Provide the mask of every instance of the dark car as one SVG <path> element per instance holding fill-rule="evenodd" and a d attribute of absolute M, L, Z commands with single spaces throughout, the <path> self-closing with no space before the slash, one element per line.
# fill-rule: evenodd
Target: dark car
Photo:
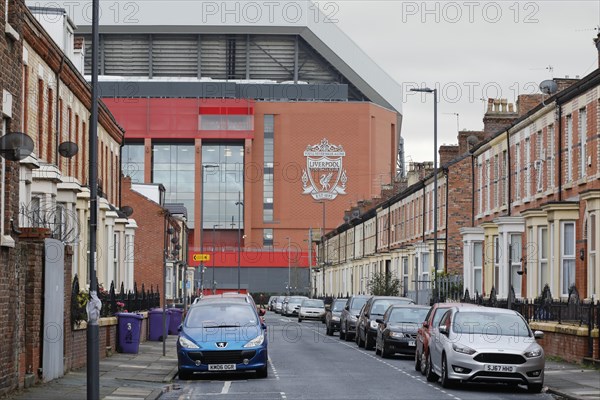
<path fill-rule="evenodd" d="M 266 378 L 268 374 L 268 363 L 266 326 L 261 320 L 254 305 L 231 298 L 218 299 L 214 298 L 198 302 L 191 306 L 180 329 L 177 345 L 179 379 L 189 379 L 196 372 L 256 371 L 257 376 Z"/>
<path fill-rule="evenodd" d="M 360 311 L 363 306 L 371 296 L 365 295 L 356 295 L 349 298 L 346 303 L 340 317 L 340 332 L 339 339 L 349 341 L 354 338 L 356 330 L 356 325 Z"/>
<path fill-rule="evenodd" d="M 383 359 L 397 353 L 410 355 L 414 355 L 416 347 L 416 341 L 417 331 L 419 327 L 425 319 L 430 307 L 426 306 L 412 305 L 394 305 L 389 307 L 382 318 L 376 318 L 378 325 L 375 349 L 376 354 L 380 354 Z"/>
<path fill-rule="evenodd" d="M 334 300 L 330 307 L 326 312 L 325 318 L 326 330 L 326 335 L 332 336 L 335 331 L 339 331 L 340 327 L 340 320 L 341 314 L 346 304 L 348 299 L 344 298 Z"/>
<path fill-rule="evenodd" d="M 389 306 L 393 305 L 410 304 L 414 304 L 413 300 L 409 298 L 393 296 L 372 296 L 365 304 L 358 319 L 356 327 L 356 335 L 355 340 L 358 346 L 370 350 L 374 348 L 378 325 L 375 319 L 383 317 Z"/>

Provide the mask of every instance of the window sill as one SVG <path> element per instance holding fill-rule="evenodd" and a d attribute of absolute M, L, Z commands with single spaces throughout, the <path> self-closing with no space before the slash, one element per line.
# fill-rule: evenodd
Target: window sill
<path fill-rule="evenodd" d="M 20 36 L 18 32 L 7 22 L 5 26 L 5 34 L 15 41 L 20 41 Z"/>
<path fill-rule="evenodd" d="M 11 236 L 7 235 L 1 235 L 0 238 L 0 245 L 1 247 L 5 247 L 14 248 L 15 246 L 15 242 L 13 238 Z"/>

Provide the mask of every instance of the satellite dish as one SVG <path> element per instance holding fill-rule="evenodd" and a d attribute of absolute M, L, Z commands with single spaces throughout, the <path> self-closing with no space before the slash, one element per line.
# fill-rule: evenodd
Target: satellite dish
<path fill-rule="evenodd" d="M 27 135 L 21 132 L 12 132 L 5 135 L 0 138 L 0 155 L 10 161 L 19 161 L 24 159 L 32 153 L 34 146 L 33 140 Z"/>
<path fill-rule="evenodd" d="M 553 80 L 544 80 L 544 81 L 540 83 L 539 88 L 541 92 L 547 95 L 551 95 L 557 92 L 558 88 L 558 87 L 557 83 Z"/>
<path fill-rule="evenodd" d="M 76 143 L 67 141 L 68 142 L 64 142 L 59 145 L 58 151 L 60 155 L 66 158 L 70 158 L 77 154 L 78 150 L 78 146 Z"/>
<path fill-rule="evenodd" d="M 467 139 L 467 143 L 471 146 L 473 146 L 478 143 L 479 140 L 478 137 L 474 135 L 470 135 Z"/>
<path fill-rule="evenodd" d="M 129 206 L 123 206 L 122 208 L 121 206 L 121 210 L 125 215 L 126 217 L 130 217 L 133 213 L 133 208 Z"/>

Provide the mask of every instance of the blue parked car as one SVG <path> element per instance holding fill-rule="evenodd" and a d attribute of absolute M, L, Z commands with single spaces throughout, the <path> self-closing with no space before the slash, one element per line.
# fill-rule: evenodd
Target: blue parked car
<path fill-rule="evenodd" d="M 177 345 L 179 379 L 189 379 L 196 372 L 256 371 L 257 377 L 264 378 L 268 377 L 268 363 L 266 326 L 261 320 L 255 307 L 251 304 L 240 302 L 233 299 L 221 298 L 201 301 L 191 306 L 180 329 Z"/>

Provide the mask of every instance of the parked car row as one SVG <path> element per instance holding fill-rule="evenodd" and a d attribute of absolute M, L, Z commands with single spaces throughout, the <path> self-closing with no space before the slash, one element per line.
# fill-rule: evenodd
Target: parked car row
<path fill-rule="evenodd" d="M 416 305 L 411 299 L 401 297 L 356 295 L 349 298 L 335 300 L 325 313 L 326 333 L 331 336 L 338 330 L 340 340 L 350 341 L 354 339 L 357 345 L 368 350 L 374 349 L 375 353 L 385 358 L 397 353 L 414 357 L 414 369 L 424 374 L 429 382 L 439 381 L 444 388 L 454 384 L 471 382 L 502 383 L 512 385 L 526 385 L 529 392 L 541 392 L 544 381 L 545 359 L 543 349 L 535 340 L 543 337 L 543 331 L 532 332 L 526 320 L 517 311 L 457 303 L 436 303 L 432 307 Z M 275 301 L 273 310 L 277 310 Z"/>

